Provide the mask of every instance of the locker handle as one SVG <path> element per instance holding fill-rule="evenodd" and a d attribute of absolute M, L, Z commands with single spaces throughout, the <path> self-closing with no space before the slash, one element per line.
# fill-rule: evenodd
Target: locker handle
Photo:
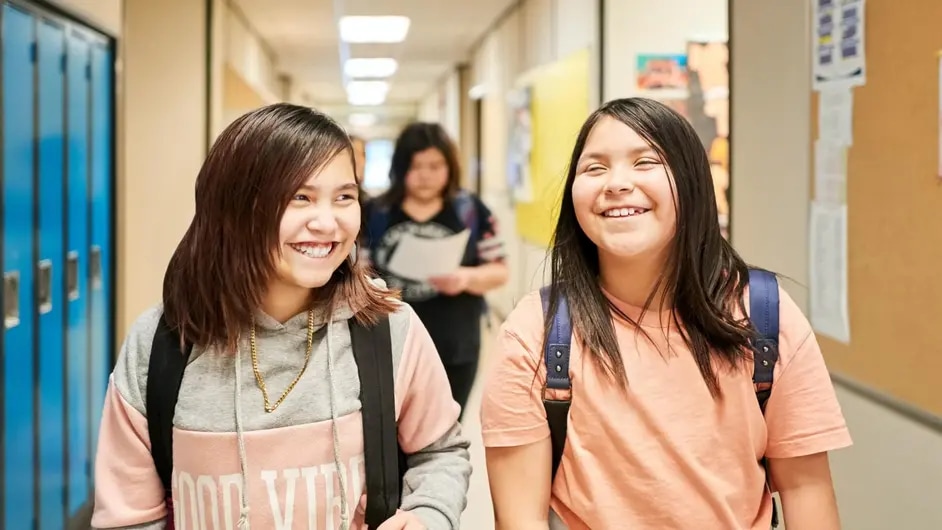
<path fill-rule="evenodd" d="M 39 262 L 37 268 L 37 303 L 40 314 L 45 314 L 51 311 L 53 299 L 52 292 L 52 260 L 46 259 Z"/>
<path fill-rule="evenodd" d="M 89 263 L 91 288 L 95 290 L 100 290 L 102 285 L 101 254 L 101 247 L 97 245 L 93 245 L 90 249 Z"/>
<path fill-rule="evenodd" d="M 70 251 L 67 255 L 66 271 L 67 287 L 67 296 L 70 301 L 78 300 L 80 296 L 78 280 L 78 261 L 79 257 L 77 251 Z"/>
<path fill-rule="evenodd" d="M 10 329 L 15 327 L 20 324 L 19 301 L 20 276 L 19 271 L 15 271 L 4 272 L 3 279 L 3 295 L 4 317 L 4 324 L 6 329 Z"/>

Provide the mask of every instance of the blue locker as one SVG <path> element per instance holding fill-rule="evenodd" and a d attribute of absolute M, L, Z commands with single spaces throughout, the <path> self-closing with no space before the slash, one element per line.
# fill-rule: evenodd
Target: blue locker
<path fill-rule="evenodd" d="M 89 501 L 90 455 L 89 373 L 88 270 L 89 227 L 88 223 L 89 137 L 89 44 L 83 36 L 75 32 L 69 32 L 67 51 L 67 123 L 68 130 L 67 153 L 67 252 L 66 263 L 68 396 L 67 400 L 68 432 L 68 508 L 70 518 Z"/>
<path fill-rule="evenodd" d="M 113 63 L 112 52 L 106 43 L 95 43 L 92 47 L 91 87 L 92 93 L 92 109 L 91 242 L 90 255 L 92 363 L 91 372 L 92 458 L 97 447 L 98 433 L 111 366 L 113 338 L 112 323 L 111 273 L 112 247 L 112 137 L 112 73 Z"/>
<path fill-rule="evenodd" d="M 2 14 L 3 62 L 3 233 L 4 315 L 3 388 L 3 476 L 5 487 L 2 527 L 9 529 L 26 529 L 33 527 L 34 505 L 34 352 L 33 348 L 34 304 L 33 278 L 34 258 L 34 78 L 34 17 L 9 5 L 4 5 Z"/>
<path fill-rule="evenodd" d="M 63 26 L 44 19 L 38 26 L 39 110 L 38 118 L 39 134 L 39 191 L 39 263 L 37 268 L 38 302 L 40 396 L 39 417 L 41 437 L 39 441 L 40 467 L 40 529 L 59 530 L 65 528 L 65 410 L 64 335 L 65 299 L 64 278 L 65 260 L 64 219 L 65 205 L 64 185 L 65 171 L 65 74 L 64 69 L 65 35 Z"/>

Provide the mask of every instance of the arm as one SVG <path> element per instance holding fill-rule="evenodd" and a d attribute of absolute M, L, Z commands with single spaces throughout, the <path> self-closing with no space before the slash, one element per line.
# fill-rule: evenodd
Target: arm
<path fill-rule="evenodd" d="M 509 277 L 509 271 L 505 262 L 506 252 L 496 219 L 492 213 L 483 202 L 476 198 L 479 220 L 479 227 L 481 238 L 476 245 L 477 255 L 479 262 L 478 266 L 470 268 L 471 272 L 465 290 L 476 295 L 482 295 L 505 284 Z"/>
<path fill-rule="evenodd" d="M 164 497 L 165 493 L 152 459 L 145 404 L 146 380 L 152 341 L 161 312 L 159 308 L 150 308 L 133 323 L 121 350 L 109 382 L 104 404 L 94 470 L 95 476 L 94 506 L 92 528 L 99 529 L 165 530 L 167 511 Z"/>
<path fill-rule="evenodd" d="M 789 530 L 838 530 L 840 526 L 829 468 L 828 452 L 850 446 L 852 442 L 821 352 L 809 323 L 788 295 L 780 289 L 780 358 L 776 369 L 773 387 L 765 412 L 768 436 L 765 456 L 769 459 L 769 472 L 773 488 L 780 492 L 785 522 Z"/>
<path fill-rule="evenodd" d="M 475 267 L 467 267 L 463 268 L 468 277 L 465 291 L 476 295 L 483 295 L 492 290 L 505 284 L 509 276 L 508 266 L 502 261 L 485 263 Z"/>
<path fill-rule="evenodd" d="M 99 529 L 133 528 L 137 530 L 164 530 L 167 526 L 165 520 L 167 513 L 162 486 L 156 472 L 150 452 L 146 418 L 126 402 L 116 389 L 113 379 L 108 388 L 101 425 L 99 441 L 95 463 L 95 498 L 92 528 Z"/>
<path fill-rule="evenodd" d="M 487 472 L 494 510 L 496 530 L 547 530 L 551 484 L 550 464 L 552 456 L 550 438 L 522 446 L 510 447 L 490 447 L 486 449 Z"/>
<path fill-rule="evenodd" d="M 789 530 L 840 530 L 841 526 L 831 478 L 827 453 L 823 452 L 806 456 L 768 460 L 771 477 L 779 492 L 782 502 L 782 506 Z"/>
<path fill-rule="evenodd" d="M 481 414 L 483 442 L 486 448 L 487 467 L 497 528 L 503 530 L 547 529 L 551 495 L 551 446 L 547 421 L 541 393 L 546 376 L 540 354 L 542 339 L 542 311 L 539 296 L 534 293 L 524 298 L 503 324 L 497 339 L 485 388 Z"/>
<path fill-rule="evenodd" d="M 461 514 L 466 506 L 471 470 L 468 439 L 462 435 L 458 419 L 460 407 L 452 398 L 449 382 L 439 356 L 425 327 L 410 308 L 410 322 L 396 379 L 399 441 L 403 451 L 407 454 L 408 469 L 404 477 L 404 487 L 401 509 L 417 516 L 428 530 L 455 530 L 459 528 Z"/>

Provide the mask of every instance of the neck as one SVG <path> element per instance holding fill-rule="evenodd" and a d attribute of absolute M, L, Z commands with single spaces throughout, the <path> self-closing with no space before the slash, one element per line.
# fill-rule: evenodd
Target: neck
<path fill-rule="evenodd" d="M 409 208 L 424 209 L 426 210 L 436 208 L 441 208 L 445 200 L 440 196 L 432 198 L 426 199 L 409 196 L 407 195 L 403 201 L 403 208 Z"/>
<path fill-rule="evenodd" d="M 312 290 L 300 288 L 296 286 L 288 286 L 275 282 L 268 290 L 263 300 L 261 309 L 268 315 L 280 322 L 285 323 L 294 316 L 309 308 L 312 294 Z"/>
<path fill-rule="evenodd" d="M 651 300 L 650 311 L 659 312 L 670 308 L 670 303 L 664 299 L 664 285 L 656 286 L 662 272 L 666 269 L 666 260 L 660 256 L 632 258 L 625 258 L 614 256 L 600 252 L 599 257 L 600 279 L 601 287 L 611 295 L 628 305 L 640 308 L 646 304 L 654 291 L 659 290 Z"/>

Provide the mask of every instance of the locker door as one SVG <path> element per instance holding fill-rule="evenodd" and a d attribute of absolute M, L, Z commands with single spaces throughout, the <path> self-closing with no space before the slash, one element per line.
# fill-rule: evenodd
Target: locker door
<path fill-rule="evenodd" d="M 71 31 L 68 38 L 67 61 L 67 124 L 68 129 L 67 152 L 67 252 L 66 264 L 68 405 L 68 460 L 69 466 L 68 508 L 70 518 L 89 500 L 89 435 L 90 419 L 89 415 L 88 330 L 88 209 L 89 45 L 83 36 Z"/>
<path fill-rule="evenodd" d="M 92 46 L 92 69 L 91 73 L 92 107 L 91 243 L 90 256 L 92 360 L 91 371 L 92 457 L 97 447 L 98 431 L 111 364 L 113 340 L 111 298 L 112 274 L 111 270 L 112 248 L 111 242 L 112 226 L 111 192 L 112 188 L 112 52 L 105 43 L 97 43 Z"/>
<path fill-rule="evenodd" d="M 8 5 L 3 5 L 2 21 L 3 57 L 3 258 L 4 288 L 3 415 L 3 476 L 5 488 L 2 527 L 10 529 L 32 529 L 34 512 L 34 471 L 33 466 L 34 444 L 34 374 L 33 363 L 34 289 L 33 278 L 34 256 L 33 223 L 34 205 L 34 17 Z"/>
<path fill-rule="evenodd" d="M 39 441 L 40 463 L 40 529 L 55 530 L 65 528 L 65 429 L 64 325 L 65 206 L 64 184 L 65 170 L 65 89 L 64 82 L 65 36 L 63 26 L 43 19 L 38 26 L 39 96 L 39 214 L 39 263 L 37 269 L 39 316 L 39 368 L 40 402 L 39 417 L 41 437 Z"/>

